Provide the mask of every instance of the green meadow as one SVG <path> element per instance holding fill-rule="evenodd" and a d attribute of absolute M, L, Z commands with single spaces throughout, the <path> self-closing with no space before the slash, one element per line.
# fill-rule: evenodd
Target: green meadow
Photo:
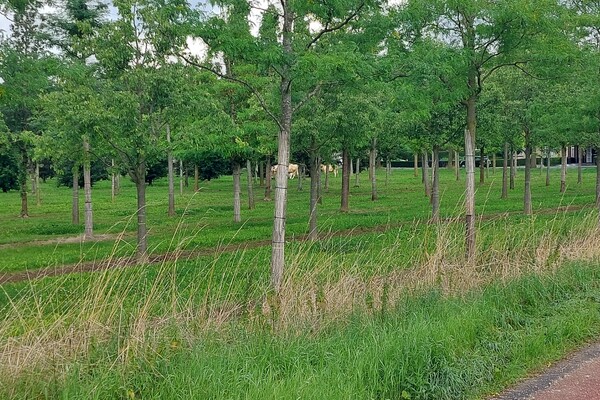
<path fill-rule="evenodd" d="M 576 170 L 569 170 L 566 194 L 559 194 L 559 169 L 552 169 L 552 186 L 547 187 L 540 171 L 533 172 L 533 217 L 522 216 L 523 171 L 519 169 L 515 188 L 506 200 L 500 200 L 501 172 L 499 168 L 477 189 L 478 251 L 474 264 L 465 264 L 462 213 L 463 178 L 457 182 L 452 171 L 441 170 L 442 224 L 429 224 L 430 207 L 419 178 L 410 170 L 393 170 L 386 185 L 384 171 L 378 171 L 379 201 L 371 202 L 367 172 L 361 173 L 360 187 L 351 186 L 350 213 L 339 213 L 340 177 L 333 178 L 319 210 L 320 240 L 311 243 L 305 240 L 308 222 L 309 179 L 305 180 L 301 192 L 291 180 L 288 205 L 286 269 L 282 291 L 277 295 L 269 290 L 270 240 L 273 204 L 262 200 L 262 188 L 255 184 L 256 210 L 242 209 L 242 224 L 232 223 L 232 177 L 203 182 L 198 193 L 187 187 L 176 199 L 178 216 L 167 218 L 167 183 L 162 179 L 147 188 L 150 254 L 171 256 L 146 265 L 128 265 L 123 259 L 135 253 L 135 186 L 124 177 L 118 197 L 112 202 L 109 182 L 96 182 L 93 191 L 95 241 L 81 241 L 83 227 L 70 224 L 70 189 L 57 187 L 52 179 L 42 185 L 42 205 L 30 204 L 30 219 L 20 219 L 18 192 L 0 193 L 2 233 L 0 237 L 0 275 L 77 264 L 108 264 L 108 269 L 6 283 L 0 285 L 0 398 L 141 399 L 305 398 L 310 399 L 436 399 L 485 398 L 555 360 L 600 333 L 600 290 L 594 168 L 584 168 L 583 184 L 576 184 Z"/>

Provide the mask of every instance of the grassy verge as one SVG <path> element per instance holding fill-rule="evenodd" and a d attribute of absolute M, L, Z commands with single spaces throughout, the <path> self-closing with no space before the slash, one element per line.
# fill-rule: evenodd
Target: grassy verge
<path fill-rule="evenodd" d="M 503 284 L 492 284 L 459 296 L 448 296 L 435 289 L 413 296 L 407 296 L 392 309 L 376 313 L 354 312 L 343 322 L 330 323 L 319 329 L 307 327 L 274 331 L 270 325 L 230 323 L 204 330 L 192 339 L 171 326 L 158 338 L 149 333 L 136 337 L 144 343 L 132 343 L 135 332 L 124 332 L 105 343 L 90 343 L 86 355 L 63 368 L 57 364 L 54 371 L 31 371 L 2 389 L 7 398 L 35 398 L 102 399 L 110 398 L 185 399 L 259 398 L 264 399 L 351 399 L 445 399 L 476 398 L 499 389 L 534 369 L 542 367 L 600 332 L 600 268 L 572 265 L 557 273 L 545 276 L 525 276 Z"/>
<path fill-rule="evenodd" d="M 463 263 L 463 228 L 459 221 L 437 226 L 420 224 L 349 237 L 333 237 L 314 243 L 295 243 L 289 247 L 285 284 L 279 297 L 268 292 L 268 247 L 157 264 L 3 285 L 0 294 L 0 398 L 381 398 L 450 398 L 477 397 L 495 390 L 596 335 L 600 331 L 598 247 L 595 213 L 570 214 L 544 215 L 534 218 L 495 219 L 480 222 L 478 262 L 470 266 Z"/>

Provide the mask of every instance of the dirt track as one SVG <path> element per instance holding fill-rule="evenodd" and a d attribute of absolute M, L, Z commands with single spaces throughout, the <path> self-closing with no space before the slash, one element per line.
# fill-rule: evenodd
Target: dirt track
<path fill-rule="evenodd" d="M 489 400 L 600 400 L 600 343 L 596 343 L 571 355 L 543 372 L 539 375 L 524 381 L 515 387 Z"/>

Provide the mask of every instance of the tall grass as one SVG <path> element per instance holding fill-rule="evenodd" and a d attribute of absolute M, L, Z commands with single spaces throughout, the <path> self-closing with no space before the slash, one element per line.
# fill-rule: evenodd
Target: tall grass
<path fill-rule="evenodd" d="M 595 268 L 571 268 L 568 273 L 558 272 L 560 267 L 578 260 L 595 266 L 600 254 L 596 214 L 558 214 L 527 218 L 500 218 L 479 220 L 477 261 L 464 263 L 463 225 L 457 220 L 435 225 L 421 223 L 358 236 L 340 237 L 333 234 L 319 241 L 295 243 L 288 247 L 286 277 L 279 295 L 268 290 L 268 247 L 220 253 L 194 260 L 176 258 L 154 266 L 115 267 L 98 273 L 77 274 L 2 286 L 0 323 L 0 397 L 149 398 L 458 398 L 491 390 L 520 374 L 540 360 L 554 359 L 569 346 L 582 341 L 600 329 L 598 273 Z M 191 233 L 179 229 L 169 243 L 169 251 L 181 255 Z M 114 255 L 122 251 L 115 244 Z"/>

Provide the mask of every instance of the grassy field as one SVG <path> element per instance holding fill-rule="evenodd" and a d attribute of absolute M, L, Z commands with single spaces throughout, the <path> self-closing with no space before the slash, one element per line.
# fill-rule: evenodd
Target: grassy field
<path fill-rule="evenodd" d="M 84 242 L 76 239 L 84 227 L 70 224 L 70 188 L 56 188 L 52 179 L 42 186 L 42 206 L 31 205 L 29 219 L 19 219 L 20 200 L 17 192 L 0 193 L 0 223 L 3 228 L 0 237 L 0 271 L 16 271 L 76 263 L 82 260 L 95 261 L 109 257 L 131 254 L 135 248 L 136 210 L 135 187 L 128 179 L 124 177 L 121 193 L 114 202 L 110 201 L 110 182 L 98 182 L 93 191 L 94 222 L 95 234 L 114 239 Z M 157 255 L 176 248 L 193 249 L 212 248 L 219 245 L 271 239 L 273 203 L 261 201 L 263 188 L 255 188 L 258 200 L 256 210 L 242 209 L 243 224 L 234 224 L 232 216 L 232 188 L 231 176 L 203 183 L 200 192 L 194 194 L 190 187 L 176 197 L 178 217 L 167 218 L 167 182 L 163 179 L 147 189 L 149 248 Z M 370 189 L 366 171 L 362 173 L 361 187 L 351 187 L 350 213 L 339 213 L 341 177 L 332 178 L 330 192 L 324 194 L 324 201 L 320 211 L 320 232 L 334 232 L 346 230 L 365 230 L 386 225 L 413 224 L 415 220 L 426 220 L 431 212 L 419 178 L 414 177 L 411 170 L 395 170 L 388 185 L 384 186 L 383 174 L 379 174 L 379 201 L 370 202 Z M 577 185 L 575 171 L 569 174 L 567 191 L 564 195 L 558 194 L 559 169 L 553 168 L 553 186 L 547 188 L 541 175 L 533 172 L 533 210 L 543 210 L 566 206 L 591 206 L 594 198 L 595 168 L 585 169 L 583 185 Z M 500 200 L 501 169 L 490 175 L 488 181 L 477 188 L 477 212 L 481 215 L 491 215 L 522 210 L 523 170 L 519 171 L 515 190 L 510 193 L 508 200 Z M 308 222 L 309 183 L 305 182 L 303 191 L 295 191 L 296 181 L 290 181 L 287 227 L 288 238 L 292 240 L 306 233 Z M 455 181 L 452 171 L 441 169 L 441 216 L 453 218 L 463 213 L 461 198 L 465 183 Z M 122 238 L 115 246 L 115 240 L 118 236 Z"/>
<path fill-rule="evenodd" d="M 31 219 L 18 219 L 19 203 L 17 193 L 1 194 L 0 273 L 112 258 L 110 271 L 80 273 L 0 285 L 0 398 L 130 399 L 291 398 L 444 399 L 479 398 L 496 391 L 593 338 L 600 332 L 600 255 L 594 199 L 595 169 L 585 169 L 583 185 L 576 184 L 576 171 L 569 171 L 567 193 L 558 193 L 558 169 L 553 169 L 553 186 L 546 189 L 542 175 L 533 173 L 534 217 L 522 217 L 522 169 L 508 200 L 500 200 L 501 170 L 478 188 L 478 253 L 476 263 L 465 265 L 461 214 L 463 182 L 456 182 L 450 171 L 442 170 L 442 215 L 449 219 L 441 225 L 428 225 L 429 205 L 419 180 L 408 170 L 395 170 L 386 187 L 380 174 L 380 201 L 371 202 L 365 173 L 360 187 L 352 189 L 351 212 L 339 214 L 339 177 L 334 179 L 321 209 L 321 240 L 311 243 L 298 240 L 307 230 L 308 181 L 301 192 L 290 190 L 286 277 L 280 296 L 269 293 L 268 282 L 270 246 L 250 246 L 232 252 L 218 247 L 227 244 L 248 244 L 270 239 L 272 203 L 259 201 L 256 210 L 243 210 L 243 224 L 232 223 L 230 177 L 205 183 L 200 193 L 187 192 L 177 198 L 179 217 L 166 217 L 166 182 L 160 181 L 148 189 L 150 241 L 154 254 L 198 249 L 198 254 L 182 253 L 172 259 L 155 264 L 123 268 L 116 257 L 134 251 L 134 187 L 124 179 L 122 194 L 112 204 L 108 185 L 101 181 L 94 189 L 95 230 L 97 235 L 125 235 L 119 240 L 60 243 L 81 233 L 83 227 L 69 224 L 70 192 L 50 182 L 43 186 L 43 205 L 31 207 Z"/>

